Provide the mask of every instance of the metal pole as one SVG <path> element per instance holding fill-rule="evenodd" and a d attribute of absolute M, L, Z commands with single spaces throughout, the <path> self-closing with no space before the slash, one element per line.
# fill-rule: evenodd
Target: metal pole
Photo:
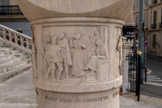
<path fill-rule="evenodd" d="M 144 0 L 140 0 L 140 29 L 139 33 L 140 31 L 139 36 L 139 50 L 142 52 L 140 64 L 141 64 L 141 84 L 143 84 L 143 79 L 144 65 Z"/>
<path fill-rule="evenodd" d="M 140 89 L 141 75 L 141 68 L 140 70 L 141 66 L 141 63 L 140 65 L 141 61 L 140 63 L 141 59 L 141 55 L 138 54 L 138 59 L 137 57 L 138 61 L 138 77 L 137 84 L 138 82 L 137 89 L 137 94 L 138 98 L 137 96 L 137 101 L 140 101 Z"/>
<path fill-rule="evenodd" d="M 147 52 L 147 45 L 145 48 L 145 82 L 147 82 L 147 69 L 146 64 Z"/>

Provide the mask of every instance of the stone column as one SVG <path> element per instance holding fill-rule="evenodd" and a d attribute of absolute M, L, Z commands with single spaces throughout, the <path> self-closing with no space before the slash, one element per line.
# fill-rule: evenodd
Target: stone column
<path fill-rule="evenodd" d="M 133 0 L 64 0 L 17 0 L 20 7 L 24 14 L 28 19 L 31 23 L 33 31 L 33 71 L 34 75 L 33 80 L 35 87 L 36 85 L 37 100 L 38 108 L 119 108 L 119 87 L 122 83 L 122 78 L 121 74 L 122 68 L 122 41 L 121 30 L 124 23 L 123 21 L 129 13 L 129 11 L 133 4 Z"/>

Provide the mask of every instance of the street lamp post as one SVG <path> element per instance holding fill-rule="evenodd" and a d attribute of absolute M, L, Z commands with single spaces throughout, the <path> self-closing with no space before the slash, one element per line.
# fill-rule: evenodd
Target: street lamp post
<path fill-rule="evenodd" d="M 143 79 L 144 65 L 144 0 L 140 0 L 140 25 L 139 38 L 139 50 L 142 52 L 140 64 L 141 66 L 141 83 L 143 83 Z"/>

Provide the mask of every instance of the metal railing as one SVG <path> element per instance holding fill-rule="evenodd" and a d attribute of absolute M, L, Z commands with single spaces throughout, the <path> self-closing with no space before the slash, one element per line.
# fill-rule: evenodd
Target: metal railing
<path fill-rule="evenodd" d="M 152 0 L 152 4 L 157 4 L 158 2 L 158 0 Z"/>
<path fill-rule="evenodd" d="M 156 29 L 157 28 L 157 24 L 152 24 L 151 27 L 152 29 Z"/>
<path fill-rule="evenodd" d="M 19 49 L 24 51 L 30 54 L 31 54 L 32 50 L 32 38 L 28 36 L 23 34 L 11 29 L 0 24 L 0 40 L 2 40 L 4 42 L 14 46 L 14 47 L 19 48 Z"/>
<path fill-rule="evenodd" d="M 140 90 L 141 76 L 141 67 L 140 63 L 141 59 L 141 55 L 137 54 L 137 52 L 133 52 L 135 53 L 130 53 L 128 56 L 129 65 L 127 66 L 129 66 L 128 73 L 129 88 L 128 91 L 131 93 L 135 93 L 137 97 L 137 101 L 140 101 Z"/>
<path fill-rule="evenodd" d="M 162 23 L 159 23 L 159 28 L 162 28 Z"/>
<path fill-rule="evenodd" d="M 11 6 L 0 6 L 0 15 L 23 15 L 23 14 L 18 6 L 19 5 L 13 5 Z"/>

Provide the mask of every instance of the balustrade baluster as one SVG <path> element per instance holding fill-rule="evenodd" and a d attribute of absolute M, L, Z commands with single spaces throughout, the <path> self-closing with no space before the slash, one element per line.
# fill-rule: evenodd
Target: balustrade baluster
<path fill-rule="evenodd" d="M 18 42 L 17 35 L 18 34 L 14 33 L 15 39 L 15 43 L 17 46 Z"/>
<path fill-rule="evenodd" d="M 9 35 L 9 41 L 12 42 L 12 40 L 11 31 L 7 31 L 9 32 L 8 37 Z"/>
<path fill-rule="evenodd" d="M 24 45 L 23 40 L 23 39 L 21 35 L 20 34 L 20 38 L 21 48 L 22 46 L 24 49 L 23 43 Z"/>
<path fill-rule="evenodd" d="M 3 33 L 3 37 L 6 41 L 6 35 L 5 37 L 6 33 L 4 28 L 3 27 L 3 31 L 2 35 Z"/>
<path fill-rule="evenodd" d="M 26 48 L 29 49 L 29 39 L 26 39 Z"/>

